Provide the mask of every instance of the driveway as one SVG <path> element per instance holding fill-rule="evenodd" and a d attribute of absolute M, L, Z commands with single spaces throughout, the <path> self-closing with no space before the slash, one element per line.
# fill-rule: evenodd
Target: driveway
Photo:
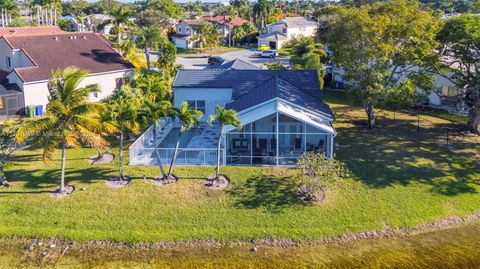
<path fill-rule="evenodd" d="M 276 59 L 264 58 L 260 58 L 254 55 L 255 49 L 242 49 L 244 50 L 235 51 L 222 54 L 218 55 L 228 61 L 236 59 L 240 59 L 244 61 L 260 67 L 261 68 L 266 68 L 265 64 L 271 64 L 269 63 L 279 62 L 285 65 L 289 65 L 289 59 L 284 57 L 277 57 Z M 200 56 L 178 57 L 177 56 L 176 63 L 181 65 L 186 69 L 202 69 L 208 66 L 207 62 L 208 56 L 204 55 L 203 56 L 199 55 Z"/>

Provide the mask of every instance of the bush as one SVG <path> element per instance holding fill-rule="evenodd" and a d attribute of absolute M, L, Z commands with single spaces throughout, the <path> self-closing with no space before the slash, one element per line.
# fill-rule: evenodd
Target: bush
<path fill-rule="evenodd" d="M 336 182 L 341 179 L 348 177 L 349 173 L 343 164 L 333 159 L 326 158 L 324 154 L 315 153 L 311 152 L 307 152 L 299 159 L 297 163 L 302 169 L 303 175 L 306 176 L 307 183 L 301 186 L 297 192 L 305 201 L 316 202 L 322 201 L 325 197 L 326 190 L 327 186 Z"/>

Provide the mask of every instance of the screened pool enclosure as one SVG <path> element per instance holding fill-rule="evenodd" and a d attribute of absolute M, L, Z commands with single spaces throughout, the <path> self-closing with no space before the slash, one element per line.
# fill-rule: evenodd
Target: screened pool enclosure
<path fill-rule="evenodd" d="M 332 133 L 310 125 L 279 112 L 277 112 L 249 123 L 245 124 L 241 130 L 234 129 L 223 134 L 222 137 L 220 157 L 222 165 L 269 165 L 290 166 L 295 165 L 299 157 L 304 153 L 308 151 L 323 153 L 328 157 L 332 157 L 333 147 L 333 137 Z M 176 165 L 216 165 L 217 153 L 216 147 L 220 131 L 219 126 L 213 126 L 203 123 L 199 128 L 193 129 L 182 135 Z M 130 147 L 130 165 L 153 165 L 157 164 L 153 135 L 153 126 Z M 176 137 L 178 130 L 176 123 L 167 121 L 157 125 L 157 148 L 161 161 L 165 164 L 169 162 L 173 154 L 175 144 L 171 137 Z"/>

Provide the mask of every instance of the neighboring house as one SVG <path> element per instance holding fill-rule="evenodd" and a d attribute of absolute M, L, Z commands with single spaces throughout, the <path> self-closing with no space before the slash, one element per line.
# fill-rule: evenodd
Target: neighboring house
<path fill-rule="evenodd" d="M 188 106 L 204 112 L 203 123 L 198 127 L 183 134 L 176 163 L 182 165 L 215 165 L 217 155 L 216 150 L 220 129 L 218 125 L 211 126 L 206 123 L 208 116 L 215 113 L 215 106 L 220 105 L 237 111 L 243 127 L 240 131 L 231 126 L 226 126 L 221 135 L 221 163 L 228 165 L 295 165 L 299 157 L 306 151 L 324 152 L 328 158 L 333 158 L 333 140 L 336 134 L 332 124 L 335 118 L 328 105 L 323 102 L 317 71 L 287 70 L 233 70 L 205 69 L 203 70 L 180 70 L 174 80 L 173 87 L 174 104 L 177 108 L 183 102 L 188 102 Z M 156 164 L 153 140 L 153 127 L 150 127 L 129 149 L 130 165 L 152 165 Z M 179 129 L 178 123 L 165 120 L 158 125 L 157 136 L 159 153 L 163 162 L 167 163 L 171 157 Z"/>
<path fill-rule="evenodd" d="M 93 14 L 86 17 L 86 28 L 90 31 L 103 34 L 106 35 L 110 34 L 112 27 L 113 29 L 113 25 L 111 22 L 113 18 L 111 16 L 103 14 Z"/>
<path fill-rule="evenodd" d="M 176 47 L 184 49 L 189 48 L 195 47 L 196 41 L 191 37 L 196 34 L 201 23 L 204 21 L 217 25 L 218 29 L 218 34 L 222 37 L 224 42 L 228 44 L 231 42 L 231 37 L 233 33 L 233 28 L 236 26 L 242 25 L 248 21 L 238 17 L 231 18 L 230 16 L 205 16 L 194 19 L 186 19 L 179 22 L 175 27 L 176 33 L 172 36 L 172 40 Z"/>
<path fill-rule="evenodd" d="M 236 60 L 227 61 L 217 64 L 207 66 L 205 69 L 213 69 L 232 70 L 261 70 L 262 68 L 252 64 L 239 59 L 234 59 Z"/>
<path fill-rule="evenodd" d="M 187 19 L 179 22 L 176 26 L 176 33 L 172 36 L 172 40 L 176 47 L 179 48 L 185 49 L 189 48 L 193 48 L 195 44 L 194 40 L 192 40 L 192 36 L 193 36 L 197 33 L 201 20 L 197 19 L 187 20 Z"/>
<path fill-rule="evenodd" d="M 48 102 L 49 91 L 47 87 L 48 81 L 55 70 L 62 69 L 71 66 L 87 70 L 91 73 L 82 82 L 80 86 L 95 84 L 99 86 L 100 92 L 90 95 L 90 101 L 98 101 L 111 95 L 115 89 L 121 86 L 125 78 L 133 75 L 134 68 L 131 64 L 123 60 L 121 56 L 114 50 L 109 42 L 103 37 L 91 32 L 72 33 L 66 32 L 55 26 L 37 27 L 0 28 L 0 62 L 1 78 L 0 93 L 6 106 L 7 114 L 3 113 L 3 116 L 15 114 L 24 111 L 26 106 L 33 105 L 42 105 L 44 110 Z M 10 96 L 13 88 L 17 91 L 17 100 L 5 100 L 7 92 Z"/>
<path fill-rule="evenodd" d="M 273 49 L 281 49 L 285 42 L 295 37 L 303 36 L 308 37 L 314 36 L 316 32 L 317 26 L 317 22 L 311 19 L 304 17 L 288 17 L 281 20 L 271 24 L 268 24 L 262 31 L 263 34 L 257 37 L 258 41 L 258 46 L 265 45 L 269 46 Z"/>

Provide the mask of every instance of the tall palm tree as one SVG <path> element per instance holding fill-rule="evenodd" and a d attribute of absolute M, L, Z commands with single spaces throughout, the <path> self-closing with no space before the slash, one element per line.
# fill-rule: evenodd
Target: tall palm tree
<path fill-rule="evenodd" d="M 184 132 L 189 130 L 193 127 L 197 127 L 199 125 L 201 117 L 203 116 L 203 113 L 200 111 L 192 109 L 189 109 L 187 102 L 183 102 L 180 107 L 175 109 L 174 117 L 179 119 L 180 125 L 180 129 L 178 134 L 176 143 L 174 151 L 169 169 L 166 179 L 169 180 L 172 174 L 174 165 L 176 159 L 180 141 L 181 136 Z"/>
<path fill-rule="evenodd" d="M 61 159 L 60 192 L 65 192 L 65 177 L 66 151 L 67 147 L 78 147 L 78 142 L 82 142 L 96 148 L 105 146 L 107 143 L 100 134 L 103 129 L 99 113 L 106 107 L 102 104 L 98 103 L 89 103 L 88 100 L 90 93 L 99 91 L 97 85 L 91 85 L 84 87 L 79 87 L 79 85 L 88 74 L 88 71 L 74 68 L 67 68 L 64 70 L 54 72 L 48 84 L 49 95 L 49 103 L 44 117 L 28 121 L 19 128 L 16 137 L 17 143 L 23 143 L 27 138 L 31 136 L 33 140 L 33 144 L 43 147 L 43 157 L 44 161 L 49 160 L 57 147 L 61 147 Z"/>
<path fill-rule="evenodd" d="M 140 47 L 143 47 L 147 63 L 147 69 L 149 70 L 151 69 L 150 56 L 150 51 L 158 49 L 158 46 L 162 39 L 159 28 L 154 26 L 148 26 L 144 27 L 141 27 L 137 33 L 138 37 L 137 41 Z"/>
<path fill-rule="evenodd" d="M 218 141 L 217 146 L 217 163 L 215 179 L 213 180 L 218 180 L 220 171 L 220 160 L 221 138 L 223 130 L 226 125 L 232 125 L 238 129 L 241 129 L 241 123 L 235 110 L 228 110 L 217 104 L 216 109 L 216 113 L 209 116 L 208 122 L 211 126 L 216 122 L 220 123 L 220 128 Z"/>
<path fill-rule="evenodd" d="M 122 6 L 117 9 L 113 10 L 110 14 L 113 18 L 112 21 L 113 27 L 117 36 L 117 43 L 120 44 L 122 37 L 124 31 L 126 26 L 129 22 L 129 18 L 131 14 L 131 13 L 130 9 L 124 6 Z"/>
<path fill-rule="evenodd" d="M 264 27 L 268 17 L 272 15 L 274 8 L 272 2 L 271 2 L 267 0 L 259 0 L 254 4 L 253 9 L 253 13 L 255 20 L 255 22 L 258 26 L 262 28 Z"/>
<path fill-rule="evenodd" d="M 166 174 L 164 168 L 162 164 L 161 157 L 158 148 L 158 142 L 157 135 L 158 125 L 161 120 L 170 117 L 173 113 L 173 107 L 170 101 L 161 100 L 159 101 L 153 98 L 146 98 L 143 111 L 142 110 L 143 117 L 147 119 L 147 122 L 153 124 L 153 132 L 154 144 L 155 156 L 162 175 L 161 175 L 160 179 L 166 179 Z"/>
<path fill-rule="evenodd" d="M 108 102 L 109 106 L 103 115 L 104 122 L 113 126 L 114 132 L 119 133 L 119 152 L 118 156 L 119 176 L 118 180 L 123 181 L 124 177 L 123 172 L 123 149 L 124 137 L 126 132 L 133 133 L 137 133 L 140 129 L 140 125 L 138 121 L 138 115 L 140 107 L 140 102 L 141 98 L 137 95 L 128 94 L 133 90 L 128 86 L 124 86 L 118 90 L 116 90 L 112 98 Z"/>

